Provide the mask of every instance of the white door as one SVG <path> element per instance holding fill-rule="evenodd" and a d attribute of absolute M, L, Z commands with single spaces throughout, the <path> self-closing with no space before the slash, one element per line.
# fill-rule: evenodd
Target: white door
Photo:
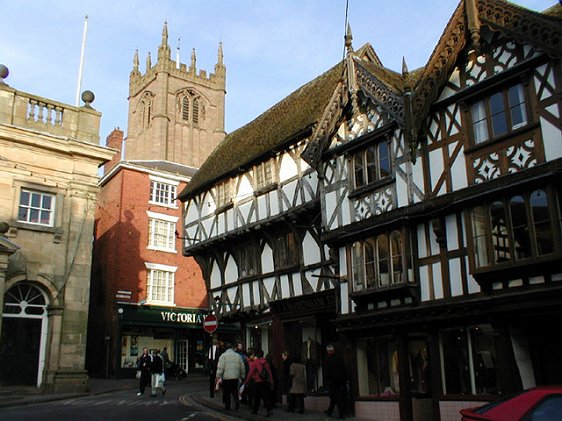
<path fill-rule="evenodd" d="M 189 347 L 188 346 L 189 344 L 187 339 L 177 340 L 177 354 L 178 360 L 177 362 L 183 370 L 187 373 L 188 373 L 188 351 Z"/>

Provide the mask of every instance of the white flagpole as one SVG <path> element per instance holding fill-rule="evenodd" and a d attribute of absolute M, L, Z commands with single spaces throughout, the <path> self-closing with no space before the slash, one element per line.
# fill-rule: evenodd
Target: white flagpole
<path fill-rule="evenodd" d="M 76 105 L 78 108 L 80 99 L 80 94 L 82 82 L 83 66 L 85 50 L 86 41 L 87 27 L 88 19 L 88 15 L 85 15 L 84 27 L 82 41 L 80 61 L 78 75 L 78 80 L 76 96 Z"/>

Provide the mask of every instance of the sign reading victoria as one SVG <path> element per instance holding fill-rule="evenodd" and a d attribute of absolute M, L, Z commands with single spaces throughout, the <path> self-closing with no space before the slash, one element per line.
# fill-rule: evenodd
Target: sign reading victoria
<path fill-rule="evenodd" d="M 163 326 L 172 326 L 179 327 L 181 326 L 193 328 L 200 328 L 206 314 L 199 309 L 175 308 L 151 306 L 143 306 L 122 304 L 118 306 L 118 313 L 120 316 L 123 324 L 132 324 L 139 323 Z"/>

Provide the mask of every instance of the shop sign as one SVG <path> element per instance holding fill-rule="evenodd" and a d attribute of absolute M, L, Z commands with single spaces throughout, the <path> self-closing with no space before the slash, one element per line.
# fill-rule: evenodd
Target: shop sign
<path fill-rule="evenodd" d="M 275 301 L 269 303 L 272 310 L 278 312 L 303 312 L 307 313 L 321 311 L 334 311 L 336 307 L 336 296 L 334 291 L 326 291 L 328 292 L 318 293 L 297 297 Z"/>
<path fill-rule="evenodd" d="M 187 325 L 190 327 L 198 327 L 202 324 L 205 314 L 199 311 L 190 309 L 182 309 L 176 308 L 172 309 L 164 307 L 147 306 L 127 305 L 125 304 L 118 307 L 118 312 L 122 318 L 123 322 L 127 323 L 136 322 L 156 324 L 163 326 L 176 325 L 174 326 Z"/>

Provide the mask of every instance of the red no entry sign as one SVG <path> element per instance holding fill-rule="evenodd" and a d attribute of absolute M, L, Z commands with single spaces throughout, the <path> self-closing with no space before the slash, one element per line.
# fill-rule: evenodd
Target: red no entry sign
<path fill-rule="evenodd" d="M 206 332 L 211 333 L 215 331 L 217 329 L 218 325 L 218 321 L 216 316 L 214 315 L 208 315 L 204 318 L 203 323 L 203 328 Z"/>

